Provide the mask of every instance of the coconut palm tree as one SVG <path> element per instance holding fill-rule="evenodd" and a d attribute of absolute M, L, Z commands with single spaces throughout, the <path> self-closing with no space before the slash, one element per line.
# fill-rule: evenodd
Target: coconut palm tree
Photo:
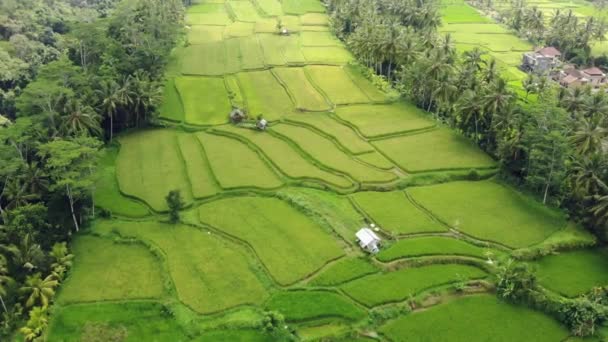
<path fill-rule="evenodd" d="M 3 298 L 7 295 L 7 285 L 13 281 L 8 275 L 8 271 L 7 260 L 4 255 L 0 254 L 0 303 L 6 314 L 8 311 Z"/>
<path fill-rule="evenodd" d="M 496 82 L 491 83 L 490 87 L 482 98 L 482 102 L 485 109 L 489 114 L 495 115 L 506 112 L 510 108 L 512 104 L 515 99 L 514 93 L 510 90 L 509 91 L 507 83 L 503 78 L 498 78 Z"/>
<path fill-rule="evenodd" d="M 28 233 L 23 236 L 23 237 L 19 245 L 15 245 L 5 246 L 0 245 L 0 248 L 12 255 L 12 261 L 24 269 L 30 271 L 36 268 L 39 261 L 44 258 L 44 254 L 39 244 L 35 243 L 30 234 Z"/>
<path fill-rule="evenodd" d="M 608 136 L 608 129 L 602 127 L 593 121 L 586 118 L 581 118 L 579 125 L 570 139 L 571 142 L 574 146 L 577 153 L 583 156 L 594 154 L 600 151 Z"/>
<path fill-rule="evenodd" d="M 608 195 L 602 196 L 598 195 L 594 197 L 597 204 L 592 207 L 591 211 L 595 218 L 598 224 L 603 225 L 608 225 Z"/>
<path fill-rule="evenodd" d="M 577 113 L 583 110 L 585 106 L 585 101 L 587 94 L 586 89 L 581 87 L 576 87 L 569 90 L 565 95 L 563 99 L 562 106 L 567 109 L 571 113 Z"/>
<path fill-rule="evenodd" d="M 29 318 L 25 326 L 20 329 L 21 334 L 23 334 L 25 341 L 35 341 L 41 335 L 48 324 L 48 316 L 46 307 L 34 307 L 29 313 Z"/>
<path fill-rule="evenodd" d="M 70 100 L 65 107 L 65 114 L 63 117 L 63 122 L 62 126 L 64 134 L 73 135 L 78 135 L 87 134 L 98 135 L 102 132 L 99 123 L 99 117 L 92 107 L 87 105 L 83 105 L 81 101 L 77 100 Z"/>
<path fill-rule="evenodd" d="M 576 193 L 582 198 L 590 195 L 599 193 L 600 191 L 608 193 L 608 186 L 604 181 L 608 175 L 608 161 L 599 154 L 594 154 L 590 156 L 584 156 L 574 159 L 569 173 Z"/>
<path fill-rule="evenodd" d="M 605 117 L 608 113 L 608 99 L 603 91 L 598 91 L 591 96 L 587 97 L 583 104 L 582 108 L 584 115 L 588 118 Z"/>
<path fill-rule="evenodd" d="M 121 94 L 122 90 L 118 83 L 113 80 L 105 81 L 100 83 L 100 88 L 96 90 L 97 95 L 100 100 L 98 107 L 101 112 L 109 119 L 110 123 L 110 142 L 113 138 L 113 127 L 114 117 L 116 116 L 118 108 L 123 104 L 121 98 Z"/>
<path fill-rule="evenodd" d="M 43 308 L 48 306 L 49 302 L 52 300 L 55 294 L 55 288 L 60 284 L 51 274 L 43 279 L 39 273 L 37 273 L 27 277 L 24 286 L 19 290 L 28 297 L 25 304 L 26 307 L 31 307 L 39 303 Z"/>

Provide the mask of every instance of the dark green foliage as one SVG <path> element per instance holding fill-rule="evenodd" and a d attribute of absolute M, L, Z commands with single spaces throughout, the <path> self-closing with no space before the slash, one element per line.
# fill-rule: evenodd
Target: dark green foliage
<path fill-rule="evenodd" d="M 183 206 L 184 204 L 181 194 L 181 190 L 171 190 L 165 198 L 167 205 L 169 209 L 169 223 L 176 223 L 180 220 L 179 211 Z"/>
<path fill-rule="evenodd" d="M 517 263 L 510 259 L 509 260 L 498 266 L 497 281 L 497 293 L 499 296 L 512 301 L 518 301 L 527 296 L 531 290 L 535 289 L 537 280 L 529 265 L 525 263 Z"/>

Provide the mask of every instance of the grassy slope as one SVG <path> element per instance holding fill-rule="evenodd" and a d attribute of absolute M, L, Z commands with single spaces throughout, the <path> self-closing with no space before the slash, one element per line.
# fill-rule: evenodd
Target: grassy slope
<path fill-rule="evenodd" d="M 214 174 L 222 188 L 226 189 L 244 187 L 253 187 L 265 189 L 276 188 L 281 186 L 282 182 L 274 172 L 260 158 L 255 151 L 251 150 L 248 146 L 243 143 L 236 140 L 221 136 L 201 132 L 196 134 L 203 145 Z"/>
<path fill-rule="evenodd" d="M 327 268 L 310 282 L 311 285 L 320 286 L 332 286 L 344 283 L 351 280 L 370 274 L 378 272 L 379 269 L 371 263 L 362 258 L 345 258 L 338 261 Z"/>
<path fill-rule="evenodd" d="M 349 320 L 357 320 L 361 319 L 365 316 L 365 312 L 343 296 L 333 292 L 325 291 L 284 291 L 273 295 L 265 305 L 269 310 L 275 310 L 281 312 L 288 321 L 301 321 L 319 318 L 337 317 Z"/>
<path fill-rule="evenodd" d="M 375 141 L 374 145 L 402 168 L 410 172 L 418 172 L 425 171 L 495 167 L 496 163 L 486 154 L 466 138 L 445 128 L 428 132 Z"/>
<path fill-rule="evenodd" d="M 410 238 L 397 241 L 388 248 L 382 250 L 376 257 L 381 261 L 387 262 L 401 258 L 434 255 L 458 255 L 475 257 L 480 258 L 485 258 L 485 252 L 490 250 L 477 246 L 473 245 L 458 239 L 449 237 L 433 236 Z"/>
<path fill-rule="evenodd" d="M 202 222 L 207 223 L 243 240 L 250 244 L 275 279 L 281 284 L 290 284 L 312 273 L 321 267 L 327 262 L 344 254 L 333 238 L 310 219 L 283 202 L 274 198 L 252 197 L 240 197 L 220 200 L 206 204 L 200 207 L 200 218 Z"/>
<path fill-rule="evenodd" d="M 68 279 L 62 288 L 61 296 L 59 298 L 60 303 L 87 302 L 95 301 L 129 299 L 157 298 L 163 294 L 163 280 L 155 258 L 144 246 L 135 244 L 123 244 L 115 243 L 110 240 L 89 236 L 80 236 L 73 245 L 73 252 L 77 257 L 73 268 Z"/>
<path fill-rule="evenodd" d="M 133 237 L 151 244 L 162 251 L 177 291 L 177 297 L 183 302 L 198 312 L 203 313 L 215 312 L 239 305 L 259 303 L 263 301 L 267 294 L 265 289 L 261 282 L 253 271 L 254 267 L 243 249 L 217 236 L 188 226 L 163 224 L 155 222 L 135 222 L 103 221 L 96 224 L 95 231 L 104 234 L 115 232 L 125 237 Z"/>
<path fill-rule="evenodd" d="M 95 205 L 110 211 L 114 214 L 131 217 L 142 217 L 148 215 L 149 211 L 144 205 L 126 197 L 121 195 L 116 176 L 115 164 L 118 151 L 114 148 L 109 148 L 104 151 L 97 169 L 97 179 L 93 196 Z"/>
<path fill-rule="evenodd" d="M 362 105 L 342 107 L 336 110 L 337 116 L 355 126 L 365 137 L 375 137 L 389 134 L 406 132 L 429 128 L 435 126 L 435 122 L 429 119 L 422 111 L 411 104 L 407 103 L 398 103 L 400 104 L 382 105 Z"/>
<path fill-rule="evenodd" d="M 221 126 L 219 130 L 239 135 L 247 139 L 261 149 L 265 155 L 269 157 L 271 161 L 275 163 L 280 170 L 290 177 L 295 178 L 310 178 L 331 184 L 339 187 L 346 188 L 351 187 L 353 184 L 344 177 L 318 168 L 286 142 L 280 139 L 266 133 L 247 129 L 240 129 L 233 126 Z"/>
<path fill-rule="evenodd" d="M 80 341 L 82 331 L 87 323 L 104 323 L 116 328 L 123 327 L 127 329 L 127 337 L 125 342 L 153 341 L 166 341 L 185 342 L 191 340 L 175 320 L 163 313 L 165 307 L 158 303 L 141 301 L 143 302 L 119 303 L 99 303 L 84 305 L 76 305 L 57 307 L 47 333 L 47 340 L 61 342 Z"/>
<path fill-rule="evenodd" d="M 579 250 L 581 251 L 566 252 L 545 257 L 536 262 L 537 267 L 537 274 L 539 281 L 544 287 L 570 297 L 585 293 L 597 286 L 604 286 L 608 285 L 608 252 L 605 250 Z"/>
<path fill-rule="evenodd" d="M 284 124 L 280 124 L 272 127 L 273 131 L 287 137 L 298 145 L 306 152 L 323 164 L 333 169 L 350 175 L 355 179 L 361 182 L 389 182 L 397 178 L 394 174 L 372 168 L 357 162 L 339 148 L 330 140 L 317 134 L 311 130 L 301 127 Z"/>
<path fill-rule="evenodd" d="M 541 313 L 527 308 L 498 301 L 493 295 L 479 295 L 460 298 L 449 303 L 432 307 L 424 311 L 399 318 L 390 322 L 381 328 L 381 332 L 386 335 L 394 342 L 405 341 L 418 342 L 443 341 L 447 342 L 490 341 L 502 342 L 513 341 L 529 341 L 548 342 L 561 341 L 568 336 L 567 330 L 556 321 Z"/>
<path fill-rule="evenodd" d="M 523 195 L 504 185 L 491 181 L 481 182 L 455 182 L 425 187 L 418 187 L 407 189 L 413 198 L 445 223 L 477 238 L 499 242 L 512 247 L 523 247 L 540 242 L 556 231 L 565 226 L 566 222 L 561 213 L 546 207 L 532 199 Z"/>
<path fill-rule="evenodd" d="M 421 233 L 424 232 L 440 232 L 447 231 L 447 228 L 434 221 L 426 214 L 412 204 L 403 192 L 398 191 L 396 192 L 360 192 L 351 196 L 359 206 L 383 229 L 395 234 Z"/>
<path fill-rule="evenodd" d="M 340 287 L 347 294 L 363 304 L 371 307 L 387 303 L 402 301 L 425 290 L 442 285 L 456 282 L 461 280 L 481 278 L 485 277 L 486 273 L 474 266 L 449 264 L 447 265 L 440 264 L 413 268 L 407 268 L 392 272 L 370 275 L 353 281 Z"/>

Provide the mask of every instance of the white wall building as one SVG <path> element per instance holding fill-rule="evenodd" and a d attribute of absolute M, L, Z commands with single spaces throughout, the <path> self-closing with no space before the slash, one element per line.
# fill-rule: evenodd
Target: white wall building
<path fill-rule="evenodd" d="M 379 247 L 381 240 L 371 229 L 367 228 L 361 228 L 356 234 L 358 244 L 359 243 L 360 247 L 369 252 L 374 253 L 379 253 Z"/>

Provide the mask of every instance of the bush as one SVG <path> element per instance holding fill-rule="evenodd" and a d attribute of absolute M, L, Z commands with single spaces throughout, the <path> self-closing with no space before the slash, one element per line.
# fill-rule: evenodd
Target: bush
<path fill-rule="evenodd" d="M 567 300 L 561 304 L 562 306 L 559 312 L 562 316 L 562 320 L 570 329 L 575 336 L 589 336 L 594 335 L 596 328 L 606 319 L 607 309 L 605 306 L 586 297 L 583 297 L 572 300 Z"/>
<path fill-rule="evenodd" d="M 536 285 L 537 279 L 530 266 L 525 263 L 517 263 L 510 259 L 503 263 L 499 264 L 497 276 L 497 292 L 500 297 L 513 301 L 521 301 L 527 299 L 532 291 L 536 289 L 537 283 Z"/>
<path fill-rule="evenodd" d="M 183 206 L 183 202 L 180 190 L 171 190 L 165 198 L 167 205 L 169 209 L 169 219 L 170 223 L 177 223 L 180 219 L 179 215 L 179 211 Z"/>

